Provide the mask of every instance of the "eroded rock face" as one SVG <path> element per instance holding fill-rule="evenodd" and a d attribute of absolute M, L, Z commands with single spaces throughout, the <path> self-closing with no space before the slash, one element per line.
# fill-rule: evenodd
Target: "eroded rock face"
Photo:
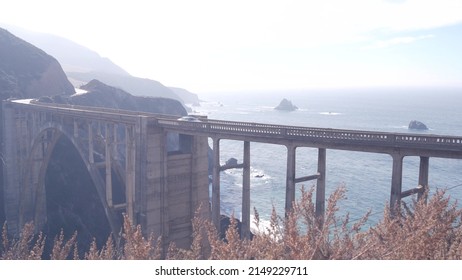
<path fill-rule="evenodd" d="M 284 98 L 280 103 L 279 105 L 274 108 L 275 110 L 286 111 L 293 111 L 298 109 L 298 107 L 292 104 L 292 102 Z"/>
<path fill-rule="evenodd" d="M 428 128 L 425 124 L 421 122 L 416 120 L 413 120 L 409 123 L 408 128 L 408 129 L 415 130 L 428 130 Z"/>

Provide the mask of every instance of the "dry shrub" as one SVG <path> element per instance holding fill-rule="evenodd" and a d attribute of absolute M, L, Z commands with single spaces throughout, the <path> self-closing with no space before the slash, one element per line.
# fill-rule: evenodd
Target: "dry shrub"
<path fill-rule="evenodd" d="M 85 254 L 85 259 L 90 260 L 113 260 L 117 258 L 117 251 L 114 245 L 113 240 L 111 235 L 107 240 L 105 245 L 100 249 L 102 250 L 98 250 L 96 242 L 96 240 L 93 240 L 90 247 L 88 252 L 86 253 Z"/>
<path fill-rule="evenodd" d="M 166 251 L 161 238 L 156 239 L 152 236 L 145 238 L 139 225 L 135 226 L 131 224 L 128 218 L 124 216 L 124 227 L 116 243 L 111 236 L 102 248 L 98 249 L 94 240 L 84 258 L 89 260 L 116 259 L 215 259 L 219 260 L 234 259 L 367 259 L 462 259 L 462 211 L 443 191 L 439 190 L 427 200 L 412 201 L 410 205 L 402 203 L 400 208 L 392 213 L 388 207 L 385 209 L 383 219 L 374 226 L 364 229 L 369 213 L 353 224 L 350 220 L 349 215 L 339 218 L 338 202 L 345 198 L 345 187 L 340 187 L 327 198 L 325 216 L 317 217 L 313 200 L 314 188 L 307 190 L 302 189 L 300 200 L 293 204 L 293 211 L 280 218 L 273 208 L 269 227 L 261 228 L 259 214 L 255 209 L 255 224 L 259 230 L 251 240 L 241 239 L 238 232 L 236 219 L 232 218 L 224 240 L 220 238 L 217 230 L 210 220 L 199 217 L 198 212 L 192 222 L 193 226 L 192 245 L 188 250 L 180 249 L 171 243 Z M 0 259 L 41 259 L 46 238 L 41 234 L 35 236 L 33 224 L 26 224 L 18 239 L 8 239 L 5 223 L 2 234 L 2 246 L 0 252 Z M 80 259 L 77 253 L 76 234 L 66 241 L 62 232 L 55 240 L 50 258 L 55 259 Z"/>
<path fill-rule="evenodd" d="M 426 204 L 425 200 L 413 201 L 410 207 L 404 204 L 400 211 L 393 216 L 388 208 L 385 210 L 384 217 L 379 223 L 368 231 L 363 237 L 366 240 L 370 243 L 372 248 L 363 254 L 360 258 L 367 259 L 461 259 L 462 242 L 461 219 L 462 210 L 458 208 L 456 203 L 450 203 L 450 198 L 446 196 L 444 191 L 438 190 Z"/>
<path fill-rule="evenodd" d="M 147 239 L 143 236 L 141 227 L 140 225 L 134 226 L 130 221 L 127 216 L 124 215 L 124 224 L 122 237 L 123 239 L 123 250 L 121 254 L 121 258 L 129 260 L 148 260 L 161 259 L 162 255 L 162 247 L 163 247 L 161 238 L 158 238 L 156 242 L 154 236 L 150 235 Z"/>
<path fill-rule="evenodd" d="M 217 230 L 213 224 L 209 221 L 205 221 L 207 232 L 207 236 L 208 244 L 210 244 L 210 253 L 207 259 L 220 260 L 247 259 L 251 258 L 251 255 L 249 255 L 249 241 L 244 239 L 240 239 L 237 227 L 237 221 L 233 214 L 230 219 L 230 224 L 226 232 L 225 237 L 225 241 L 221 239 Z"/>
<path fill-rule="evenodd" d="M 41 259 L 45 244 L 45 238 L 41 233 L 35 238 L 34 231 L 34 227 L 32 223 L 26 224 L 21 232 L 19 239 L 10 239 L 7 234 L 7 224 L 5 223 L 2 230 L 2 247 L 0 250 L 0 259 L 7 260 L 36 260 Z"/>
<path fill-rule="evenodd" d="M 439 190 L 427 201 L 423 199 L 419 201 L 413 200 L 409 207 L 403 202 L 401 208 L 392 215 L 388 206 L 384 211 L 384 218 L 376 225 L 363 230 L 371 212 L 366 213 L 363 217 L 354 223 L 351 222 L 348 213 L 340 220 L 338 202 L 345 198 L 345 187 L 340 187 L 328 197 L 324 218 L 317 217 L 313 201 L 314 187 L 307 191 L 302 189 L 301 199 L 294 204 L 293 211 L 282 218 L 273 210 L 269 227 L 260 230 L 252 240 L 240 240 L 235 220 L 231 219 L 231 225 L 227 231 L 225 240 L 221 240 L 214 226 L 209 221 L 202 221 L 206 224 L 207 232 L 207 239 L 210 245 L 210 254 L 204 257 L 211 259 L 283 259 L 288 260 L 303 259 L 462 259 L 462 237 L 461 220 L 462 210 L 458 208 L 457 203 L 450 203 L 450 198 L 446 196 L 444 191 Z M 255 212 L 256 226 L 260 228 L 259 214 Z"/>
<path fill-rule="evenodd" d="M 63 230 L 61 230 L 60 235 L 56 238 L 54 240 L 52 251 L 50 256 L 52 260 L 64 260 L 70 258 L 70 255 L 73 248 L 74 248 L 73 254 L 74 253 L 73 257 L 74 259 L 78 259 L 77 247 L 76 242 L 77 236 L 77 232 L 74 233 L 71 238 L 65 240 Z"/>

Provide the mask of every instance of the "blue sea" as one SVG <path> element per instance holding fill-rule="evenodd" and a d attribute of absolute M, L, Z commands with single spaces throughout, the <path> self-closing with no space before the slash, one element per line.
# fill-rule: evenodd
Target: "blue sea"
<path fill-rule="evenodd" d="M 325 89 L 269 91 L 225 92 L 198 95 L 202 100 L 199 106 L 193 107 L 194 112 L 215 119 L 327 128 L 395 132 L 408 133 L 408 125 L 411 120 L 419 120 L 428 126 L 430 130 L 419 133 L 462 136 L 462 89 L 436 88 L 386 88 L 364 89 Z M 340 202 L 339 216 L 349 213 L 352 220 L 362 217 L 367 211 L 371 210 L 370 225 L 379 220 L 390 198 L 392 163 L 390 155 L 336 150 L 327 150 L 326 197 L 341 185 L 346 188 L 346 198 Z M 269 219 L 272 207 L 275 207 L 279 215 L 284 216 L 286 165 L 286 147 L 282 146 L 251 142 L 251 209 L 256 208 L 264 221 Z M 447 189 L 447 193 L 454 201 L 462 198 L 462 160 L 430 158 L 429 184 L 432 192 L 438 188 Z M 223 214 L 233 214 L 239 218 L 241 214 L 242 170 L 231 169 L 221 173 L 221 210 Z M 296 156 L 296 177 L 300 177 L 315 174 L 317 170 L 317 149 L 309 148 L 298 148 Z M 405 157 L 404 161 L 403 180 L 403 191 L 418 186 L 419 157 Z M 221 164 L 233 157 L 242 162 L 243 154 L 243 143 L 239 141 L 222 140 L 220 146 Z M 273 109 L 284 98 L 288 99 L 300 109 L 290 112 L 282 112 Z M 314 187 L 315 181 L 297 184 L 297 189 Z M 410 197 L 403 201 L 410 201 Z"/>

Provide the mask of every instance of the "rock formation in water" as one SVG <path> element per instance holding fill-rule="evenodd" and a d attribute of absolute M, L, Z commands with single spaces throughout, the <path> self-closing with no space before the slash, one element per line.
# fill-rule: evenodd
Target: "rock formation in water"
<path fill-rule="evenodd" d="M 292 102 L 284 98 L 280 103 L 279 105 L 274 108 L 275 110 L 286 111 L 293 111 L 298 109 L 298 107 L 292 104 Z"/>
<path fill-rule="evenodd" d="M 235 158 L 231 158 L 227 160 L 225 164 L 225 166 L 234 166 L 238 164 L 238 160 Z"/>
<path fill-rule="evenodd" d="M 428 128 L 425 124 L 421 122 L 416 120 L 413 120 L 409 123 L 408 128 L 408 129 L 415 130 L 428 130 Z"/>

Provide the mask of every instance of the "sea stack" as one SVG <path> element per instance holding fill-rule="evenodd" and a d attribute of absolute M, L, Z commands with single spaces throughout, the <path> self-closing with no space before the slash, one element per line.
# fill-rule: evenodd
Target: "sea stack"
<path fill-rule="evenodd" d="M 275 110 L 286 111 L 293 111 L 298 109 L 298 107 L 292 104 L 292 102 L 284 98 L 280 103 L 279 105 L 274 108 Z"/>
<path fill-rule="evenodd" d="M 409 124 L 408 129 L 415 130 L 428 130 L 428 128 L 425 124 L 421 122 L 416 120 L 412 120 Z"/>

